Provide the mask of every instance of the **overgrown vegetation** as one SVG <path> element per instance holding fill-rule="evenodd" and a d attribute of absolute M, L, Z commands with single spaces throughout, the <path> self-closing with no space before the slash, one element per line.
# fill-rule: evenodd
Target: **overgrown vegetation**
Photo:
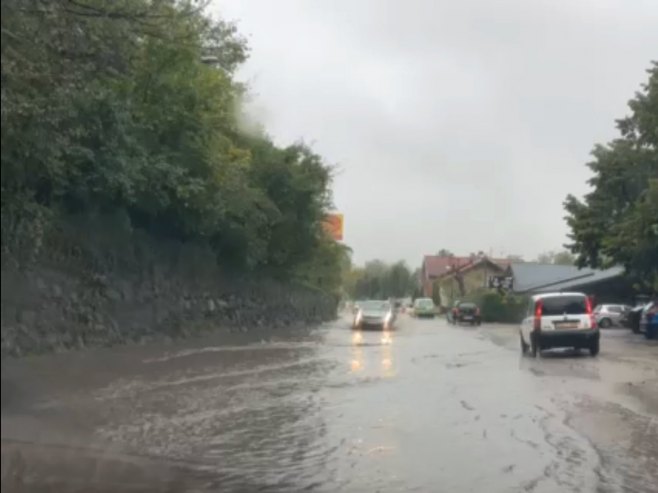
<path fill-rule="evenodd" d="M 632 114 L 616 122 L 621 136 L 605 145 L 597 145 L 592 152 L 593 160 L 588 165 L 595 174 L 589 182 L 593 189 L 582 201 L 570 195 L 566 200 L 567 222 L 571 229 L 571 249 L 577 256 L 577 262 L 579 266 L 604 267 L 615 265 L 624 265 L 629 275 L 640 280 L 640 289 L 658 292 L 658 62 L 654 62 L 649 70 L 649 80 L 628 104 Z"/>
<path fill-rule="evenodd" d="M 465 300 L 474 302 L 480 307 L 482 320 L 486 322 L 513 323 L 520 323 L 524 316 L 528 303 L 528 298 L 525 296 L 514 295 L 510 293 L 504 293 L 488 290 L 481 290 L 472 293 L 466 296 Z"/>
<path fill-rule="evenodd" d="M 36 249 L 53 216 L 84 211 L 126 211 L 132 227 L 142 228 L 154 235 L 186 241 L 203 241 L 211 246 L 220 265 L 243 271 L 258 271 L 279 278 L 300 280 L 327 290 L 336 290 L 340 283 L 339 266 L 348 252 L 323 234 L 321 221 L 331 205 L 331 168 L 303 143 L 280 149 L 262 132 L 246 132 L 239 124 L 245 89 L 234 77 L 235 70 L 249 55 L 246 44 L 233 25 L 207 16 L 202 2 L 177 0 L 8 0 L 1 2 L 2 41 L 2 252 Z"/>

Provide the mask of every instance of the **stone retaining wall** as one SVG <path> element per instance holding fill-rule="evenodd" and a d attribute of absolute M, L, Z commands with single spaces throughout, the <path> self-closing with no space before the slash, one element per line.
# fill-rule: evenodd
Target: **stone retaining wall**
<path fill-rule="evenodd" d="M 1 318 L 2 354 L 15 356 L 96 346 L 112 345 L 165 337 L 184 337 L 200 331 L 220 328 L 232 331 L 245 331 L 255 327 L 270 329 L 297 324 L 313 324 L 336 317 L 336 303 L 332 296 L 307 287 L 252 277 L 248 279 L 225 275 L 218 266 L 211 251 L 203 246 L 158 240 L 141 232 L 128 229 L 123 225 L 116 227 L 111 218 L 79 219 L 61 223 L 46 237 L 40 250 L 27 261 L 19 261 L 15 255 L 2 254 L 2 313 Z"/>

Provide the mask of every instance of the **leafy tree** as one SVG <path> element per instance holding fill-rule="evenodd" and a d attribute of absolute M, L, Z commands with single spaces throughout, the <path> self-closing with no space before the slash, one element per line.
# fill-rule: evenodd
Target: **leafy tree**
<path fill-rule="evenodd" d="M 341 286 L 347 249 L 324 236 L 321 223 L 331 205 L 331 168 L 304 143 L 278 148 L 264 133 L 245 135 L 237 121 L 246 89 L 234 79 L 234 72 L 247 57 L 248 47 L 233 25 L 204 14 L 206 2 L 182 0 L 7 0 L 2 2 L 2 126 L 1 141 L 3 250 L 26 220 L 53 218 L 59 214 L 86 211 L 126 211 L 132 225 L 157 235 L 187 241 L 203 241 L 213 247 L 219 263 L 228 268 L 265 273 L 283 279 L 295 279 L 330 291 Z"/>
<path fill-rule="evenodd" d="M 561 251 L 554 254 L 552 263 L 559 265 L 575 265 L 575 256 L 571 252 L 564 250 L 566 251 Z"/>
<path fill-rule="evenodd" d="M 658 184 L 658 62 L 653 62 L 649 71 L 649 80 L 629 103 L 631 114 L 616 123 L 621 136 L 605 145 L 597 145 L 592 152 L 593 159 L 588 165 L 595 175 L 589 181 L 593 190 L 580 200 L 570 194 L 565 201 L 566 219 L 571 231 L 569 248 L 577 257 L 576 261 L 579 266 L 606 267 L 617 264 L 625 266 L 628 274 L 639 279 L 643 287 L 658 291 L 658 210 L 656 196 Z"/>
<path fill-rule="evenodd" d="M 412 295 L 416 286 L 416 277 L 402 260 L 390 265 L 378 260 L 374 260 L 366 263 L 363 268 L 353 268 L 347 278 L 346 290 L 349 295 L 356 299 L 369 298 L 377 298 L 384 299 L 392 297 L 398 298 Z"/>
<path fill-rule="evenodd" d="M 542 253 L 537 256 L 536 262 L 542 263 L 546 263 L 560 265 L 575 265 L 575 256 L 566 250 L 557 252 L 551 251 Z"/>
<path fill-rule="evenodd" d="M 451 257 L 455 255 L 449 250 L 444 248 L 443 248 L 437 252 L 438 257 L 439 256 Z"/>

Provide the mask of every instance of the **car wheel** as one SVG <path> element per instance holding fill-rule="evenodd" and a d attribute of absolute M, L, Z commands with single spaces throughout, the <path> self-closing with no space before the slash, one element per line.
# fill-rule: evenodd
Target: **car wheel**
<path fill-rule="evenodd" d="M 598 355 L 600 347 L 599 339 L 596 339 L 595 341 L 590 344 L 589 351 L 591 356 L 594 357 Z"/>
<path fill-rule="evenodd" d="M 607 328 L 611 326 L 612 325 L 612 321 L 608 318 L 604 318 L 599 321 L 599 326 L 602 328 Z"/>
<path fill-rule="evenodd" d="M 539 353 L 539 345 L 537 336 L 535 334 L 531 334 L 531 341 L 530 348 L 532 357 L 536 357 Z"/>
<path fill-rule="evenodd" d="M 523 336 L 521 333 L 519 334 L 520 340 L 521 351 L 522 355 L 528 354 L 527 353 L 529 349 L 528 345 L 526 343 L 523 338 Z"/>

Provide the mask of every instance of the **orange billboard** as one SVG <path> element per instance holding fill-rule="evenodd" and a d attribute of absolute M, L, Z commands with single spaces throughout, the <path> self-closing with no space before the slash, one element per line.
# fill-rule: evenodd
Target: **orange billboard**
<path fill-rule="evenodd" d="M 343 241 L 343 227 L 344 219 L 343 214 L 336 213 L 332 213 L 327 215 L 324 222 L 325 231 L 336 241 Z"/>

